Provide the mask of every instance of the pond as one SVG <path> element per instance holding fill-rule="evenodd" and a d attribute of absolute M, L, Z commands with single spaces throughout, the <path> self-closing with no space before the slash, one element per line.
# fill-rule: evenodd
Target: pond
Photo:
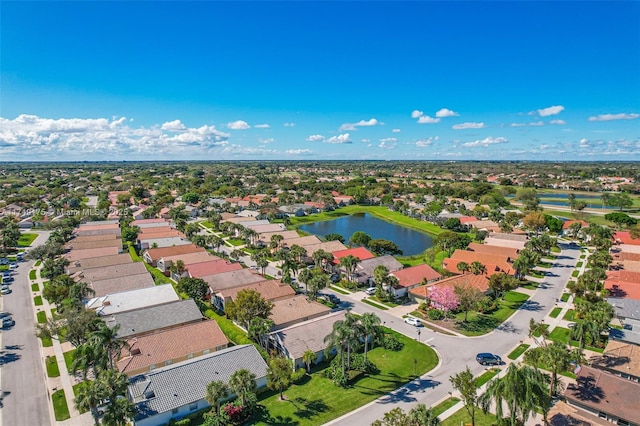
<path fill-rule="evenodd" d="M 429 235 L 385 221 L 379 219 L 368 214 L 355 214 L 328 221 L 317 222 L 301 226 L 300 229 L 306 232 L 322 237 L 331 233 L 336 233 L 342 235 L 347 241 L 355 231 L 361 231 L 371 236 L 372 239 L 385 239 L 394 242 L 403 252 L 403 254 L 408 256 L 422 253 L 425 250 L 433 246 L 433 240 Z"/>

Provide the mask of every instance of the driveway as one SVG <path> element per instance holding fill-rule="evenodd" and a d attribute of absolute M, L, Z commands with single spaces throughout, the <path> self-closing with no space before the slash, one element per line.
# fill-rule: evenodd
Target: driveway
<path fill-rule="evenodd" d="M 18 426 L 47 425 L 52 423 L 50 415 L 50 403 L 45 384 L 45 379 L 38 340 L 34 333 L 35 318 L 33 304 L 28 278 L 29 270 L 34 266 L 34 261 L 20 262 L 15 279 L 11 286 L 12 293 L 2 297 L 3 311 L 11 313 L 16 324 L 10 329 L 2 331 L 1 339 L 2 343 L 1 368 L 1 382 L 2 396 L 0 418 L 4 425 Z M 32 247 L 44 244 L 48 238 L 49 232 L 39 232 L 40 236 L 33 242 Z"/>
<path fill-rule="evenodd" d="M 429 406 L 449 396 L 448 392 L 453 390 L 448 378 L 469 366 L 474 375 L 479 374 L 485 369 L 475 361 L 475 355 L 480 352 L 489 352 L 498 354 L 505 358 L 523 339 L 527 338 L 530 318 L 540 322 L 555 305 L 568 281 L 580 255 L 580 248 L 564 244 L 559 244 L 562 250 L 553 266 L 549 269 L 542 286 L 534 294 L 517 312 L 497 329 L 487 335 L 475 337 L 459 337 L 440 334 L 425 328 L 421 329 L 420 340 L 431 346 L 438 352 L 440 363 L 436 369 L 416 380 L 373 402 L 329 423 L 336 425 L 371 424 L 396 406 L 408 411 L 420 402 Z M 418 338 L 416 328 L 405 324 L 403 320 L 384 311 L 369 306 L 348 295 L 337 294 L 344 302 L 344 307 L 351 307 L 355 313 L 374 312 L 380 317 L 386 326 L 413 338 Z"/>

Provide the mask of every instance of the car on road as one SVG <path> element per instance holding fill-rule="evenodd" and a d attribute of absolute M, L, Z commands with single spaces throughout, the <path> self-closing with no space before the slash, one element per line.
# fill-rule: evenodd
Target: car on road
<path fill-rule="evenodd" d="M 370 287 L 364 290 L 364 292 L 368 295 L 374 295 L 376 291 L 376 287 Z"/>
<path fill-rule="evenodd" d="M 15 325 L 15 321 L 10 317 L 4 317 L 6 318 L 2 318 L 2 328 L 4 328 L 11 327 Z"/>
<path fill-rule="evenodd" d="M 19 265 L 17 263 L 13 262 L 12 263 L 11 262 L 9 266 L 10 268 L 11 269 L 17 269 Z"/>
<path fill-rule="evenodd" d="M 11 318 L 11 314 L 6 312 L 0 312 L 0 320 L 4 319 L 5 318 Z"/>
<path fill-rule="evenodd" d="M 404 322 L 410 325 L 417 327 L 422 327 L 422 323 L 419 319 L 412 317 L 406 317 L 404 320 Z"/>
<path fill-rule="evenodd" d="M 9 294 L 13 291 L 7 286 L 2 286 L 7 288 L 3 288 L 0 290 L 0 294 L 5 295 L 5 294 Z"/>
<path fill-rule="evenodd" d="M 341 279 L 341 278 L 340 274 L 334 274 L 332 275 L 331 275 L 330 279 L 332 283 L 336 283 L 340 281 Z"/>
<path fill-rule="evenodd" d="M 476 361 L 482 365 L 500 365 L 502 364 L 502 360 L 500 356 L 494 354 L 488 353 L 478 353 L 476 356 Z"/>
<path fill-rule="evenodd" d="M 340 299 L 336 296 L 333 294 L 326 294 L 326 296 L 329 300 L 331 302 L 335 304 L 339 304 L 340 303 Z"/>

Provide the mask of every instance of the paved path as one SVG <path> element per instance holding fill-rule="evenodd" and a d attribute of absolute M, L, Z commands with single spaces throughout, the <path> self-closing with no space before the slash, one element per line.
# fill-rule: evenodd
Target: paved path
<path fill-rule="evenodd" d="M 540 322 L 557 303 L 580 255 L 580 248 L 561 243 L 562 252 L 558 256 L 555 263 L 543 281 L 543 285 L 536 290 L 532 298 L 523 305 L 520 310 L 494 331 L 484 336 L 470 337 L 447 336 L 427 329 L 422 329 L 420 339 L 434 348 L 440 356 L 440 365 L 432 371 L 389 394 L 329 423 L 336 425 L 370 424 L 377 419 L 381 419 L 386 412 L 398 406 L 407 411 L 419 403 L 423 403 L 429 406 L 447 398 L 453 390 L 448 378 L 469 366 L 474 375 L 479 374 L 485 369 L 475 361 L 475 355 L 479 352 L 490 352 L 502 355 L 504 359 L 516 347 L 527 338 L 530 318 Z M 418 338 L 416 328 L 406 324 L 398 317 L 387 311 L 378 310 L 347 295 L 339 295 L 356 313 L 375 312 L 387 326 L 406 335 Z"/>
<path fill-rule="evenodd" d="M 12 314 L 16 324 L 11 329 L 2 331 L 2 355 L 1 370 L 2 408 L 0 412 L 1 424 L 9 426 L 37 426 L 51 424 L 52 417 L 50 400 L 45 385 L 45 377 L 39 343 L 34 331 L 35 316 L 31 291 L 28 276 L 29 272 L 35 261 L 20 262 L 15 279 L 11 287 L 12 293 L 2 297 L 3 301 L 3 310 Z M 37 239 L 32 243 L 32 247 L 44 244 L 48 238 L 49 232 L 41 231 Z"/>

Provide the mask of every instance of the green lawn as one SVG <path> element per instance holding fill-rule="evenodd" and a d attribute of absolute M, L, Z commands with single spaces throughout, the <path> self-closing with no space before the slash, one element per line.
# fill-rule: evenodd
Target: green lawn
<path fill-rule="evenodd" d="M 551 248 L 551 252 L 556 253 L 560 253 L 561 251 L 561 249 L 557 246 L 555 246 Z"/>
<path fill-rule="evenodd" d="M 557 307 L 553 309 L 549 315 L 552 318 L 557 318 L 557 317 L 562 310 L 562 308 L 558 307 Z"/>
<path fill-rule="evenodd" d="M 45 347 L 51 347 L 53 346 L 52 339 L 50 338 L 41 338 L 42 346 Z"/>
<path fill-rule="evenodd" d="M 441 426 L 454 426 L 469 425 L 471 424 L 471 420 L 465 408 L 463 407 L 451 416 L 443 421 L 441 422 Z M 492 426 L 496 424 L 496 416 L 490 413 L 484 414 L 481 409 L 476 409 L 475 416 L 475 426 Z"/>
<path fill-rule="evenodd" d="M 46 359 L 46 366 L 47 376 L 50 377 L 58 377 L 60 376 L 60 372 L 57 363 L 56 357 L 54 356 L 48 356 Z"/>
<path fill-rule="evenodd" d="M 33 265 L 36 267 L 40 266 L 40 265 L 42 262 L 43 261 L 39 260 Z"/>
<path fill-rule="evenodd" d="M 567 311 L 563 318 L 565 320 L 570 321 L 574 321 L 575 319 L 575 311 L 572 309 L 571 309 Z"/>
<path fill-rule="evenodd" d="M 437 366 L 437 356 L 432 349 L 405 336 L 393 332 L 405 345 L 400 352 L 391 352 L 379 347 L 369 351 L 369 357 L 382 372 L 378 374 L 359 378 L 348 388 L 337 387 L 319 371 L 311 374 L 305 383 L 293 385 L 284 392 L 287 401 L 280 401 L 278 393 L 271 392 L 265 393 L 260 402 L 264 409 L 252 424 L 263 425 L 286 424 L 294 424 L 299 426 L 323 424 L 382 396 L 403 385 L 414 378 L 414 360 L 417 360 L 417 374 L 421 375 Z"/>
<path fill-rule="evenodd" d="M 37 278 L 36 274 L 36 270 L 31 270 L 29 273 L 29 278 L 32 280 L 36 280 Z"/>
<path fill-rule="evenodd" d="M 71 375 L 71 371 L 73 362 L 73 355 L 75 351 L 75 349 L 63 353 L 66 368 L 67 366 L 67 370 Z"/>
<path fill-rule="evenodd" d="M 128 250 L 131 257 L 134 262 L 140 262 L 143 260 L 142 259 L 137 253 L 133 244 L 129 243 Z"/>
<path fill-rule="evenodd" d="M 46 318 L 46 312 L 44 311 L 41 311 L 37 312 L 37 321 L 39 324 L 43 324 L 46 323 L 47 319 Z"/>
<path fill-rule="evenodd" d="M 525 344 L 520 344 L 517 348 L 512 351 L 508 356 L 509 359 L 514 360 L 521 356 L 530 346 L 531 345 Z"/>
<path fill-rule="evenodd" d="M 145 262 L 143 262 L 145 266 L 145 267 L 152 276 L 156 285 L 169 284 L 175 284 L 173 280 L 163 274 L 161 271 Z"/>
<path fill-rule="evenodd" d="M 66 420 L 70 418 L 69 409 L 66 401 L 65 396 L 64 390 L 60 389 L 52 394 L 52 399 L 55 416 L 56 421 L 62 421 Z"/>
<path fill-rule="evenodd" d="M 371 302 L 368 298 L 365 298 L 361 300 L 362 302 L 371 306 L 377 308 L 381 310 L 388 310 L 388 308 L 378 303 Z"/>
<path fill-rule="evenodd" d="M 542 261 L 536 265 L 539 267 L 546 268 L 551 268 L 552 264 L 553 263 L 547 262 Z"/>
<path fill-rule="evenodd" d="M 332 289 L 330 290 L 332 290 L 339 293 L 344 295 L 351 294 L 351 293 L 346 291 L 339 287 L 334 285 L 333 285 L 329 287 Z"/>
<path fill-rule="evenodd" d="M 235 344 L 237 345 L 246 344 L 254 344 L 254 342 L 250 340 L 245 332 L 234 324 L 234 322 L 224 316 L 220 315 L 212 309 L 210 308 L 204 311 L 204 315 L 208 318 L 212 319 L 216 321 L 227 338 Z"/>
<path fill-rule="evenodd" d="M 39 287 L 38 283 L 35 283 L 31 285 L 31 289 L 34 293 L 35 292 L 39 291 Z"/>
<path fill-rule="evenodd" d="M 213 224 L 211 222 L 204 220 L 206 221 L 203 221 L 199 222 L 199 224 L 209 229 L 211 229 L 213 228 Z"/>
<path fill-rule="evenodd" d="M 527 281 L 526 284 L 523 284 L 519 287 L 530 290 L 535 290 L 539 287 L 539 283 L 531 281 Z"/>
<path fill-rule="evenodd" d="M 578 270 L 574 270 L 571 275 L 573 277 L 578 277 L 579 273 L 579 271 Z"/>
<path fill-rule="evenodd" d="M 32 233 L 22 233 L 18 241 L 18 246 L 21 247 L 26 247 L 30 246 L 33 241 L 38 237 L 38 234 Z"/>
<path fill-rule="evenodd" d="M 87 381 L 81 382 L 76 384 L 72 386 L 73 392 L 75 398 L 79 393 L 81 388 L 91 383 L 91 379 Z M 87 412 L 87 410 L 79 410 L 80 414 Z"/>
<path fill-rule="evenodd" d="M 434 415 L 439 416 L 450 408 L 457 404 L 460 400 L 460 399 L 455 397 L 451 397 L 432 408 Z"/>
<path fill-rule="evenodd" d="M 542 331 L 545 330 L 547 330 L 549 328 L 549 324 L 543 324 L 540 328 L 536 329 L 537 330 L 533 333 L 534 337 L 539 337 L 542 335 Z"/>
<path fill-rule="evenodd" d="M 497 368 L 493 368 L 486 371 L 475 379 L 476 384 L 477 388 L 483 385 L 489 381 L 494 377 L 501 371 Z"/>
<path fill-rule="evenodd" d="M 583 263 L 584 262 L 581 261 L 577 262 L 576 267 L 577 268 L 578 268 L 582 267 Z"/>
<path fill-rule="evenodd" d="M 570 296 L 570 293 L 563 293 L 561 297 L 561 301 L 563 302 L 567 302 Z"/>
<path fill-rule="evenodd" d="M 544 273 L 540 272 L 542 271 L 532 270 L 530 273 L 531 276 L 537 278 L 544 278 Z"/>
<path fill-rule="evenodd" d="M 229 238 L 225 241 L 227 242 L 233 246 L 240 246 L 245 244 L 245 242 L 243 239 L 237 238 Z"/>
<path fill-rule="evenodd" d="M 42 296 L 37 296 L 35 297 L 34 298 L 34 304 L 35 306 L 39 306 L 43 305 Z"/>
<path fill-rule="evenodd" d="M 370 299 L 374 302 L 393 308 L 399 306 L 399 304 L 392 302 L 388 302 L 380 300 L 378 297 L 374 296 L 370 296 L 369 299 Z"/>
<path fill-rule="evenodd" d="M 549 334 L 549 339 L 555 341 L 563 343 L 567 345 L 569 344 L 572 346 L 577 347 L 579 346 L 579 342 L 575 340 L 570 341 L 571 331 L 570 329 L 561 327 L 557 327 Z M 602 348 L 597 348 L 593 347 L 585 346 L 585 349 L 601 353 L 605 350 Z"/>
<path fill-rule="evenodd" d="M 513 291 L 509 291 L 505 295 L 503 300 L 499 301 L 497 310 L 488 315 L 475 312 L 469 312 L 467 323 L 463 322 L 464 316 L 463 312 L 456 314 L 455 330 L 467 336 L 476 336 L 485 334 L 493 330 L 497 327 L 513 314 L 529 297 L 528 295 Z M 446 326 L 451 322 L 439 322 Z"/>

